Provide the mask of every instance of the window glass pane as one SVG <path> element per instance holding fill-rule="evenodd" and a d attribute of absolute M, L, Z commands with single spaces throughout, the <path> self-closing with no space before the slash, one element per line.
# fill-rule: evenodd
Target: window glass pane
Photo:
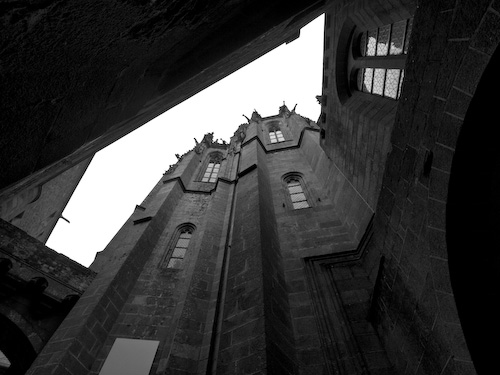
<path fill-rule="evenodd" d="M 185 238 L 190 239 L 192 235 L 190 235 L 192 234 L 188 232 L 184 232 L 180 234 L 180 238 Z"/>
<path fill-rule="evenodd" d="M 288 182 L 288 186 L 290 187 L 291 186 L 300 186 L 300 182 L 299 182 L 295 180 L 292 180 Z"/>
<path fill-rule="evenodd" d="M 391 98 L 396 99 L 398 94 L 399 84 L 400 70 L 398 69 L 388 69 L 387 71 L 384 92 L 384 96 L 390 97 Z"/>
<path fill-rule="evenodd" d="M 208 182 L 208 177 L 203 176 L 205 177 L 202 178 L 202 182 Z"/>
<path fill-rule="evenodd" d="M 186 251 L 186 249 L 184 248 L 175 248 L 173 251 L 172 256 L 170 257 L 175 258 L 184 258 Z"/>
<path fill-rule="evenodd" d="M 297 209 L 308 208 L 309 206 L 307 202 L 308 201 L 302 201 L 300 202 L 294 202 L 293 205 L 294 209 Z"/>
<path fill-rule="evenodd" d="M 172 258 L 168 261 L 167 268 L 182 268 L 183 260 L 184 259 Z"/>
<path fill-rule="evenodd" d="M 215 176 L 211 178 L 210 178 L 209 182 L 216 182 L 216 176 Z"/>
<path fill-rule="evenodd" d="M 278 140 L 279 142 L 283 142 L 285 140 L 283 136 L 284 135 L 278 135 Z"/>
<path fill-rule="evenodd" d="M 301 186 L 300 185 L 296 185 L 294 186 L 288 186 L 289 192 L 292 194 L 298 193 L 302 193 L 303 191 Z"/>
<path fill-rule="evenodd" d="M 373 94 L 382 95 L 383 93 L 384 82 L 385 76 L 385 69 L 382 69 L 376 68 L 374 73 L 373 84 L 373 88 L 372 92 Z"/>
<path fill-rule="evenodd" d="M 292 203 L 293 202 L 303 201 L 307 199 L 306 198 L 304 194 L 302 193 L 299 193 L 295 194 L 291 194 Z"/>
<path fill-rule="evenodd" d="M 390 55 L 399 55 L 403 53 L 404 39 L 405 34 L 406 30 L 406 26 L 407 20 L 405 20 L 394 23 L 392 27 L 390 51 Z"/>
<path fill-rule="evenodd" d="M 208 168 L 213 168 L 214 164 L 215 163 L 211 162 L 208 164 Z"/>
<path fill-rule="evenodd" d="M 410 40 L 412 28 L 413 22 L 413 18 L 411 18 L 408 20 L 408 24 L 407 28 L 405 41 L 404 48 L 404 53 L 407 54 L 408 52 L 409 38 Z"/>
<path fill-rule="evenodd" d="M 377 44 L 377 50 L 376 55 L 379 56 L 386 56 L 388 53 L 388 47 L 391 25 L 386 25 L 384 26 L 379 28 Z"/>
<path fill-rule="evenodd" d="M 183 238 L 179 238 L 176 245 L 176 248 L 187 248 L 189 243 L 189 239 Z"/>
<path fill-rule="evenodd" d="M 377 29 L 373 29 L 375 30 L 368 31 L 367 37 L 368 36 L 366 51 L 366 56 L 375 56 L 376 45 Z"/>
<path fill-rule="evenodd" d="M 365 56 L 366 54 L 367 35 L 367 33 L 365 32 L 363 32 L 360 38 L 360 52 L 361 56 Z"/>
<path fill-rule="evenodd" d="M 372 92 L 373 72 L 374 69 L 372 68 L 368 68 L 364 69 L 364 78 L 363 89 L 362 91 L 370 93 Z"/>

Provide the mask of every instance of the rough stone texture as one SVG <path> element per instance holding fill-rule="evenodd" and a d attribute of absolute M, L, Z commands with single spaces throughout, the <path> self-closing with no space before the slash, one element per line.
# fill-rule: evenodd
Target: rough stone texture
<path fill-rule="evenodd" d="M 0 219 L 0 251 L 1 257 L 11 259 L 13 267 L 8 273 L 28 282 L 32 277 L 44 277 L 48 279 L 49 283 L 45 293 L 49 294 L 53 297 L 61 299 L 70 294 L 82 294 L 90 284 L 95 276 L 94 272 L 63 255 L 56 252 L 46 247 L 40 242 L 28 235 L 23 231 Z"/>
<path fill-rule="evenodd" d="M 480 78 L 498 43 L 498 23 L 494 25 L 493 19 L 498 20 L 498 13 L 488 7 L 490 2 L 438 2 L 424 1 L 416 8 L 414 26 L 406 66 L 403 93 L 393 114 L 393 128 L 387 163 L 381 165 L 378 175 L 383 177 L 375 215 L 374 239 L 364 260 L 364 266 L 375 284 L 381 254 L 387 258 L 382 271 L 380 295 L 374 301 L 378 319 L 376 327 L 396 371 L 402 374 L 475 373 L 466 341 L 474 339 L 464 334 L 455 300 L 457 283 L 450 282 L 449 253 L 450 249 L 447 243 L 446 210 L 451 169 L 458 137 Z M 352 114 L 328 120 L 329 112 L 325 126 L 326 136 L 323 146 L 346 176 L 350 176 L 351 168 L 349 163 L 342 164 L 336 160 L 349 160 L 349 151 L 337 142 L 349 136 L 351 120 L 358 127 L 369 127 Z M 356 12 L 361 12 L 352 1 L 346 9 L 346 14 L 357 20 Z M 338 111 L 357 100 L 355 93 Z M 386 14 L 383 9 L 372 11 L 370 17 Z M 468 194 L 459 198 L 465 202 L 475 198 Z M 335 97 L 335 87 L 323 92 Z M 391 23 L 380 16 L 378 25 Z M 476 367 L 477 371 L 483 358 L 478 357 Z M 337 43 L 336 37 L 332 34 L 332 46 Z M 336 133 L 341 126 L 346 128 Z M 491 27 L 486 34 L 485 27 Z"/>
<path fill-rule="evenodd" d="M 482 334 L 496 337 L 498 257 L 494 247 L 498 223 L 498 160 L 492 124 L 477 114 L 481 100 L 490 111 L 496 104 L 477 85 L 497 75 L 484 77 L 488 64 L 498 66 L 499 1 L 421 1 L 416 8 L 414 1 L 358 1 L 346 0 L 327 3 L 321 129 L 282 108 L 278 117 L 262 118 L 255 112 L 249 122 L 239 128 L 226 152 L 218 182 L 206 185 L 198 181 L 207 152 L 227 150 L 209 142 L 188 153 L 170 169 L 94 263 L 98 276 L 38 357 L 29 373 L 85 374 L 98 371 L 115 337 L 163 338 L 152 371 L 176 374 L 199 373 L 327 373 L 332 359 L 328 355 L 329 342 L 348 345 L 353 349 L 338 357 L 347 374 L 357 374 L 368 368 L 373 374 L 487 374 L 499 347 L 492 341 L 485 350 Z M 349 76 L 340 81 L 349 55 L 344 38 L 350 26 L 365 30 L 406 18 L 415 16 L 401 99 L 395 102 L 350 90 Z M 198 221 L 188 269 L 167 276 L 161 273 L 162 254 L 180 219 Z M 282 177 L 289 172 L 301 173 L 312 208 L 292 212 Z M 343 255 L 349 261 L 324 274 L 320 289 L 304 262 Z M 289 143 L 270 145 L 267 126 L 278 121 Z M 155 89 L 183 99 L 183 92 L 168 89 L 166 75 L 153 69 L 147 73 L 160 78 Z M 373 211 L 373 234 L 364 253 L 357 247 Z M 460 233 L 472 228 L 466 253 L 458 253 Z M 458 178 L 470 189 L 466 195 L 450 188 Z M 153 102 L 140 116 L 151 117 L 158 107 Z M 464 128 L 472 132 L 473 148 L 464 141 Z M 467 218 L 457 227 L 453 227 L 460 215 L 449 216 L 452 209 Z M 146 28 L 159 40 L 152 22 Z M 117 94 L 117 104 L 128 102 Z M 25 200 L 34 192 L 24 189 Z M 318 290 L 327 290 L 330 294 L 322 297 Z M 51 114 L 40 109 L 40 116 Z M 72 117 L 77 109 L 69 107 Z"/>
<path fill-rule="evenodd" d="M 10 371 L 24 374 L 37 355 L 43 348 L 63 320 L 74 303 L 85 290 L 95 277 L 95 273 L 64 256 L 46 247 L 40 242 L 14 226 L 0 219 L 0 259 L 2 263 L 0 279 L 0 350 L 8 357 L 12 364 Z M 12 268 L 8 269 L 3 268 L 8 260 L 12 263 Z M 35 284 L 36 280 L 42 283 Z"/>
<path fill-rule="evenodd" d="M 0 123 L 2 136 L 0 154 L 3 166 L 0 176 L 1 195 L 8 196 L 38 184 L 40 179 L 49 175 L 53 177 L 90 156 L 100 149 L 213 83 L 295 36 L 300 28 L 322 12 L 321 3 L 313 0 L 305 1 L 219 1 L 210 2 L 166 0 L 153 2 L 133 1 L 36 1 L 3 2 L 0 13 L 0 51 L 2 84 L 0 95 L 2 118 Z M 25 181 L 15 182 L 27 177 Z"/>
<path fill-rule="evenodd" d="M 40 241 L 45 243 L 48 239 L 69 200 L 91 161 L 91 158 L 81 162 L 53 179 L 33 188 L 26 190 L 7 200 L 2 202 L 0 206 L 0 218 L 11 223 Z"/>
<path fill-rule="evenodd" d="M 322 111 L 324 119 L 318 123 L 325 131 L 325 137 L 321 143 L 327 155 L 339 170 L 334 176 L 335 186 L 331 191 L 343 205 L 348 205 L 352 197 L 357 195 L 365 202 L 359 203 L 367 206 L 374 211 L 382 183 L 384 167 L 387 155 L 390 150 L 390 139 L 398 102 L 354 90 L 355 82 L 341 83 L 340 78 L 352 77 L 357 71 L 355 65 L 344 66 L 353 59 L 355 42 L 351 43 L 351 36 L 355 41 L 361 32 L 411 17 L 415 8 L 415 3 L 411 1 L 392 1 L 390 7 L 382 1 L 347 1 L 330 1 L 327 16 L 330 20 L 325 29 L 325 36 L 330 42 L 325 44 L 324 54 L 325 58 L 323 92 Z"/>

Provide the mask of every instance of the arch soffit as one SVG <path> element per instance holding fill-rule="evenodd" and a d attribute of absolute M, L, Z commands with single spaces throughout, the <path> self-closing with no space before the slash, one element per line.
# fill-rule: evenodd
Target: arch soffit
<path fill-rule="evenodd" d="M 465 339 L 478 374 L 487 373 L 500 347 L 495 338 L 500 332 L 496 322 L 500 310 L 497 306 L 500 295 L 498 288 L 498 279 L 500 264 L 497 252 L 498 244 L 496 233 L 500 224 L 500 201 L 498 194 L 500 179 L 500 156 L 497 149 L 496 129 L 488 129 L 489 119 L 496 116 L 496 96 L 491 94 L 497 91 L 500 84 L 500 73 L 497 68 L 500 63 L 500 45 L 497 44 L 494 54 L 489 58 L 486 67 L 474 77 L 456 74 L 454 78 L 455 87 L 463 87 L 463 79 L 472 90 L 473 98 L 461 109 L 465 116 L 461 124 L 458 138 L 453 146 L 455 151 L 450 168 L 450 179 L 446 193 L 446 211 L 440 212 L 441 222 L 445 223 L 446 237 L 446 249 L 451 284 Z M 438 245 L 430 241 L 431 252 Z M 480 250 L 470 253 L 473 249 Z M 487 335 L 494 340 L 488 340 Z"/>

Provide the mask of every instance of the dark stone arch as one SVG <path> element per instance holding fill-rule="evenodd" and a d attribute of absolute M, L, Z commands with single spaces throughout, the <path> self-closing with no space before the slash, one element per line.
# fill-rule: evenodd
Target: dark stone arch
<path fill-rule="evenodd" d="M 340 103 L 343 104 L 352 96 L 351 91 L 349 79 L 350 79 L 349 64 L 348 64 L 351 51 L 350 49 L 351 41 L 355 28 L 354 22 L 349 18 L 347 18 L 344 23 L 340 32 L 335 56 L 336 60 L 335 73 L 336 85 L 337 93 Z"/>
<path fill-rule="evenodd" d="M 457 144 L 450 177 L 446 216 L 446 228 L 450 275 L 451 282 L 462 327 L 471 356 L 478 374 L 489 374 L 492 369 L 497 367 L 496 358 L 500 351 L 498 318 L 500 314 L 500 253 L 499 248 L 500 218 L 500 153 L 498 142 L 500 131 L 497 118 L 498 98 L 497 93 L 500 86 L 500 48 L 497 48 L 482 76 L 475 94 L 467 111 Z"/>
<path fill-rule="evenodd" d="M 10 361 L 11 365 L 6 373 L 9 375 L 24 375 L 36 357 L 36 353 L 29 340 L 17 325 L 0 313 L 0 349 Z"/>

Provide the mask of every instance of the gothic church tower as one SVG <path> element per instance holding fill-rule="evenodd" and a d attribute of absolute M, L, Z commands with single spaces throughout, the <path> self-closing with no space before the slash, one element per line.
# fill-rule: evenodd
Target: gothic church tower
<path fill-rule="evenodd" d="M 312 121 L 302 117 L 283 105 L 277 115 L 263 118 L 255 111 L 247 123 L 239 126 L 229 143 L 215 141 L 209 133 L 169 169 L 91 266 L 98 276 L 43 350 L 63 358 L 55 367 L 70 362 L 74 352 L 85 352 L 87 361 L 73 364 L 89 369 L 91 374 L 133 373 L 138 374 L 245 374 L 259 373 L 280 374 L 331 373 L 348 374 L 353 368 L 358 374 L 371 367 L 390 369 L 372 326 L 367 321 L 370 283 L 366 274 L 354 265 L 362 250 L 358 245 L 373 213 L 360 203 L 334 207 L 331 189 L 346 191 L 347 184 L 320 148 L 320 128 Z M 30 370 L 30 374 L 44 373 L 51 364 L 41 364 L 42 353 Z M 353 215 L 363 227 L 351 224 Z M 349 202 L 358 202 L 353 194 Z M 329 272 L 335 266 L 340 272 Z"/>

